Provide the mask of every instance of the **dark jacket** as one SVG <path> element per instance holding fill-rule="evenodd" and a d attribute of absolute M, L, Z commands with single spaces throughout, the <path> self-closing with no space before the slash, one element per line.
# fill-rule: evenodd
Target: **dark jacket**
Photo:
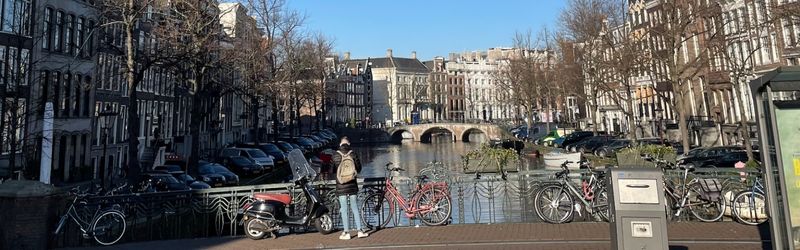
<path fill-rule="evenodd" d="M 358 193 L 358 186 L 357 179 L 353 179 L 352 181 L 345 183 L 339 183 L 337 178 L 336 177 L 336 171 L 334 171 L 334 177 L 337 183 L 336 187 L 336 191 L 337 195 L 352 195 Z M 348 147 L 344 147 L 339 149 L 337 153 L 333 154 L 332 159 L 334 166 L 338 171 L 338 167 L 341 163 L 342 157 L 338 152 L 346 155 L 347 153 L 353 151 Z M 362 166 L 357 154 L 353 153 L 350 154 L 354 162 L 356 167 L 356 171 L 360 173 Z"/>

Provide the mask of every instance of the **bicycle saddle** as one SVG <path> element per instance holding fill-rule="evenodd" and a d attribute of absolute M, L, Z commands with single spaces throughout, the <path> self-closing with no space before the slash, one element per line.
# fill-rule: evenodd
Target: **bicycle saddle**
<path fill-rule="evenodd" d="M 693 172 L 695 169 L 694 165 L 690 164 L 688 165 L 679 165 L 678 168 L 682 170 L 684 170 L 688 169 L 690 171 L 688 172 Z"/>
<path fill-rule="evenodd" d="M 286 205 L 290 204 L 292 199 L 290 195 L 288 194 L 263 193 L 254 193 L 253 198 L 257 200 L 270 201 L 276 201 L 282 203 Z"/>

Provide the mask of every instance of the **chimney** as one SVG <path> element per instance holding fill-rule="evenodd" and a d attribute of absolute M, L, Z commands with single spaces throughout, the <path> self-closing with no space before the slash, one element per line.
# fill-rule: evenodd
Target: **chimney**
<path fill-rule="evenodd" d="M 349 52 L 345 52 L 344 55 L 344 60 L 350 60 L 350 52 L 348 51 Z"/>
<path fill-rule="evenodd" d="M 411 55 L 411 59 L 417 59 L 416 51 L 412 51 Z"/>
<path fill-rule="evenodd" d="M 386 50 L 386 57 L 392 57 L 392 49 L 390 48 Z"/>

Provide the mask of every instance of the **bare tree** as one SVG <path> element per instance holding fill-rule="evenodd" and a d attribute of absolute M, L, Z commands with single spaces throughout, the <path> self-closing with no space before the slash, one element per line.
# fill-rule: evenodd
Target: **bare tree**
<path fill-rule="evenodd" d="M 619 6 L 625 6 L 614 0 L 569 0 L 559 16 L 559 23 L 563 39 L 571 43 L 561 43 L 561 50 L 573 49 L 576 63 L 580 64 L 581 70 L 568 71 L 561 75 L 571 79 L 582 86 L 576 86 L 572 94 L 588 103 L 588 117 L 597 122 L 596 114 L 599 108 L 599 100 L 601 93 L 601 87 L 605 79 L 599 77 L 600 65 L 604 59 L 604 51 L 606 47 L 603 38 L 607 32 L 609 25 L 614 26 L 623 23 L 622 16 L 623 12 L 619 10 Z M 598 125 L 593 123 L 593 131 L 597 135 Z M 569 45 L 568 48 L 562 45 Z"/>
<path fill-rule="evenodd" d="M 101 19 L 99 27 L 103 35 L 99 45 L 113 55 L 124 60 L 124 67 L 118 71 L 123 76 L 128 93 L 127 125 L 128 141 L 128 171 L 127 176 L 130 180 L 135 182 L 139 175 L 141 168 L 138 157 L 139 143 L 138 137 L 140 128 L 138 103 L 139 99 L 138 91 L 147 71 L 157 67 L 167 68 L 178 62 L 174 48 L 164 38 L 157 35 L 180 31 L 167 29 L 169 23 L 177 20 L 166 17 L 164 10 L 169 8 L 169 2 L 161 0 L 97 0 L 96 2 Z M 146 48 L 139 47 L 138 44 L 144 44 L 145 36 L 140 35 L 147 34 L 154 38 L 157 42 Z"/>
<path fill-rule="evenodd" d="M 537 41 L 533 38 L 530 31 L 523 33 L 517 32 L 513 40 L 514 46 L 517 50 L 513 56 L 501 63 L 501 67 L 494 76 L 503 93 L 507 100 L 522 108 L 527 116 L 529 131 L 536 120 L 534 114 L 538 111 L 551 113 L 555 97 L 551 96 L 554 91 L 554 71 L 555 55 L 547 40 L 547 33 L 544 29 Z M 550 119 L 545 121 L 548 132 L 550 129 Z M 544 44 L 542 49 L 535 48 L 540 44 Z"/>
<path fill-rule="evenodd" d="M 221 70 L 228 68 L 221 59 L 223 57 L 222 42 L 225 36 L 219 18 L 221 14 L 214 1 L 198 0 L 172 0 L 165 14 L 165 18 L 172 21 L 162 22 L 159 26 L 164 32 L 158 34 L 167 45 L 174 49 L 176 57 L 181 62 L 174 65 L 180 79 L 186 82 L 191 98 L 191 105 L 189 131 L 191 138 L 189 165 L 196 167 L 201 155 L 200 150 L 201 129 L 204 124 L 210 124 L 209 120 L 214 118 L 212 114 L 217 100 L 223 95 L 230 91 L 230 86 L 220 81 Z M 189 171 L 196 171 L 190 167 Z"/>
<path fill-rule="evenodd" d="M 765 30 L 771 29 L 775 20 L 762 12 L 762 19 L 752 18 L 753 22 L 748 22 L 739 29 L 732 29 L 733 20 L 726 20 L 721 13 L 717 13 L 711 18 L 707 18 L 707 22 L 714 22 L 711 26 L 718 35 L 713 39 L 707 41 L 710 51 L 709 67 L 711 71 L 715 70 L 727 74 L 736 99 L 736 104 L 739 111 L 740 120 L 738 122 L 739 132 L 742 136 L 744 145 L 747 152 L 748 160 L 753 160 L 752 142 L 750 140 L 750 127 L 748 123 L 747 110 L 742 89 L 747 87 L 748 80 L 756 76 L 755 70 L 756 64 L 755 59 L 756 53 L 762 49 L 767 44 L 749 42 L 749 37 L 757 37 Z M 791 7 L 776 11 L 785 18 L 800 14 L 798 4 Z"/>
<path fill-rule="evenodd" d="M 709 49 L 703 40 L 713 40 L 718 33 L 704 22 L 705 17 L 714 13 L 714 6 L 703 1 L 681 0 L 661 1 L 656 13 L 650 21 L 650 25 L 645 29 L 638 29 L 634 32 L 647 36 L 649 44 L 647 52 L 650 63 L 649 73 L 655 82 L 671 87 L 673 99 L 661 92 L 657 92 L 660 97 L 668 101 L 677 115 L 678 125 L 683 148 L 689 148 L 689 129 L 687 120 L 691 111 L 689 97 L 691 85 L 706 68 L 708 64 Z"/>
<path fill-rule="evenodd" d="M 301 37 L 300 30 L 306 17 L 297 12 L 288 8 L 285 0 L 247 0 L 248 8 L 253 11 L 257 26 L 263 33 L 263 49 L 258 52 L 263 53 L 265 77 L 258 81 L 255 91 L 266 98 L 271 102 L 273 126 L 273 132 L 278 133 L 279 117 L 279 103 L 287 103 L 280 101 L 281 95 L 290 91 L 283 91 L 292 81 L 296 72 L 290 68 L 294 62 L 293 58 L 298 38 Z M 251 106 L 255 109 L 260 106 Z"/>

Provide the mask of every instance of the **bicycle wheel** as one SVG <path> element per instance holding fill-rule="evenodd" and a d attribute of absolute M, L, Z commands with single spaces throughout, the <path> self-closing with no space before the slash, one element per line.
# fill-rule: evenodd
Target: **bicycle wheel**
<path fill-rule="evenodd" d="M 751 225 L 758 225 L 767 221 L 768 217 L 765 208 L 766 201 L 764 195 L 760 193 L 749 191 L 741 192 L 733 199 L 732 206 L 733 213 L 738 221 L 744 224 Z"/>
<path fill-rule="evenodd" d="M 110 245 L 114 244 L 121 239 L 125 232 L 126 228 L 126 223 L 124 215 L 117 211 L 106 211 L 94 219 L 91 228 L 92 235 L 97 242 L 102 245 Z"/>
<path fill-rule="evenodd" d="M 433 188 L 430 190 L 426 190 L 417 196 L 415 203 L 421 210 L 417 212 L 417 217 L 425 224 L 429 226 L 437 226 L 446 223 L 451 216 L 452 210 L 451 198 L 444 190 L 437 188 Z"/>
<path fill-rule="evenodd" d="M 560 185 L 550 185 L 542 188 L 536 195 L 534 201 L 536 211 L 538 216 L 544 221 L 551 223 L 558 224 L 566 222 L 570 220 L 575 208 L 574 207 L 574 202 L 572 196 Z"/>
<path fill-rule="evenodd" d="M 591 204 L 593 213 L 598 214 L 602 221 L 609 221 L 609 211 L 608 196 L 607 192 L 604 188 L 603 190 L 597 190 L 599 191 L 592 200 Z"/>
<path fill-rule="evenodd" d="M 694 185 L 689 188 L 687 195 L 688 195 L 688 207 L 693 216 L 700 220 L 704 222 L 714 222 L 720 220 L 724 213 L 725 205 L 724 198 L 720 197 L 717 201 L 707 201 L 700 198 L 700 186 Z"/>
<path fill-rule="evenodd" d="M 396 209 L 392 200 L 380 193 L 376 193 L 368 196 L 362 203 L 361 214 L 362 222 L 366 227 L 375 229 L 384 228 L 396 215 Z"/>

